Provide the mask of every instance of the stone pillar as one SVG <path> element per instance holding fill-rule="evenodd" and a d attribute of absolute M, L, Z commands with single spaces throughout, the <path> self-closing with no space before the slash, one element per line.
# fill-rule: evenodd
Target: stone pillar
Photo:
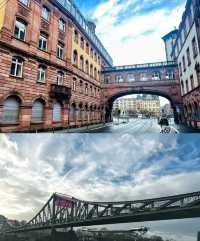
<path fill-rule="evenodd" d="M 64 106 L 63 113 L 63 120 L 62 125 L 65 127 L 67 127 L 69 123 L 68 124 L 69 120 L 69 112 L 66 106 Z"/>
<path fill-rule="evenodd" d="M 46 107 L 44 111 L 44 128 L 48 128 L 52 127 L 52 113 L 53 115 L 52 110 L 53 112 L 52 108 L 48 107 Z"/>
<path fill-rule="evenodd" d="M 32 107 L 30 106 L 21 106 L 20 115 L 21 116 L 20 121 L 20 129 L 25 130 L 29 130 L 30 128 L 31 119 L 32 113 Z"/>

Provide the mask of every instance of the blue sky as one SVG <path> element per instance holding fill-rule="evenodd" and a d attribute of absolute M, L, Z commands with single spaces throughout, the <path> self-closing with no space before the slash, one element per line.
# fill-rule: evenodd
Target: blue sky
<path fill-rule="evenodd" d="M 93 19 L 97 26 L 97 34 L 100 38 L 112 57 L 115 65 L 120 65 L 150 62 L 161 61 L 165 60 L 165 54 L 164 45 L 161 39 L 161 37 L 179 25 L 184 8 L 185 8 L 186 0 L 105 0 L 75 0 L 76 5 L 80 8 L 82 13 L 88 18 Z"/>
<path fill-rule="evenodd" d="M 164 137 L 159 135 L 142 135 L 134 136 L 126 134 L 121 136 L 104 134 L 86 135 L 77 134 L 69 135 L 47 135 L 0 135 L 0 196 L 5 198 L 0 198 L 0 214 L 6 215 L 10 218 L 25 219 L 31 218 L 43 205 L 53 192 L 63 193 L 68 195 L 87 200 L 98 201 L 108 201 L 131 200 L 158 197 L 196 191 L 200 190 L 199 184 L 200 176 L 200 154 L 199 143 L 200 139 L 199 135 L 189 135 L 168 136 Z M 195 241 L 200 219 L 190 219 L 188 220 L 153 222 L 134 224 L 120 224 L 111 228 L 130 228 L 143 225 L 151 228 L 151 233 L 170 236 L 178 241 Z"/>

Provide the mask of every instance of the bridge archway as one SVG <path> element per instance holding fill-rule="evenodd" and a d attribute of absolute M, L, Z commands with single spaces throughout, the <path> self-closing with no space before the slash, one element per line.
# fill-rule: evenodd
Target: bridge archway
<path fill-rule="evenodd" d="M 112 120 L 112 113 L 113 105 L 114 101 L 121 97 L 129 95 L 138 94 L 142 94 L 155 95 L 161 97 L 163 97 L 169 101 L 173 110 L 174 115 L 174 119 L 176 123 L 179 123 L 181 118 L 180 109 L 181 111 L 181 103 L 177 101 L 174 97 L 170 96 L 168 93 L 156 90 L 141 89 L 141 90 L 136 89 L 132 88 L 134 89 L 122 90 L 124 91 L 119 91 L 112 95 L 107 98 L 105 102 L 105 110 L 104 108 L 105 114 L 105 121 L 107 122 L 111 122 Z"/>

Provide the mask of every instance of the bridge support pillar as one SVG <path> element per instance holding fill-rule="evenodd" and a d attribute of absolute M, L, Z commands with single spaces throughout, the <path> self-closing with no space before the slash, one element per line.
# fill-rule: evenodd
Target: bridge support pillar
<path fill-rule="evenodd" d="M 184 123 L 183 122 L 183 105 L 181 104 L 177 104 L 173 107 L 174 113 L 174 120 L 176 124 Z"/>
<path fill-rule="evenodd" d="M 59 232 L 55 230 L 52 230 L 51 237 L 51 241 L 78 241 L 78 238 L 76 234 L 73 230 L 71 230 L 67 232 L 61 232 L 61 231 Z"/>

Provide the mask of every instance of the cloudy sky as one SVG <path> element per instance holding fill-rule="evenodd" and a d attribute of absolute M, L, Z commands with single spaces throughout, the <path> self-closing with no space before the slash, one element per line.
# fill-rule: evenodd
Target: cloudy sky
<path fill-rule="evenodd" d="M 176 27 L 178 28 L 183 12 L 185 8 L 186 0 L 83 0 L 74 0 L 74 1 L 85 17 L 93 20 L 97 24 L 96 32 L 99 37 L 113 59 L 115 65 L 124 65 L 162 61 L 166 61 L 164 43 L 161 38 Z M 160 97 L 161 103 L 162 106 L 169 102 L 167 99 Z"/>
<path fill-rule="evenodd" d="M 134 136 L 126 134 L 122 136 L 102 134 L 89 135 L 85 134 L 63 135 L 47 135 L 0 135 L 0 213 L 10 218 L 23 219 L 30 219 L 44 204 L 53 192 L 57 192 L 66 194 L 82 199 L 94 201 L 109 201 L 130 200 L 150 198 L 191 192 L 199 190 L 200 170 L 200 151 L 199 147 L 200 137 L 197 135 L 179 135 L 175 138 L 174 136 L 144 135 Z M 125 224 L 112 227 L 113 228 L 128 228 L 137 227 L 143 225 L 151 228 L 151 232 L 176 238 L 177 241 L 196 241 L 196 236 L 199 229 L 200 219 L 188 219 L 188 220 L 153 222 L 134 224 Z"/>
<path fill-rule="evenodd" d="M 184 8 L 185 8 L 186 0 L 83 0 L 75 0 L 75 2 L 85 16 L 95 21 L 97 28 L 96 30 L 97 34 L 114 60 L 114 65 L 121 65 L 150 62 L 161 61 L 165 60 L 165 53 L 164 44 L 161 38 L 169 32 L 179 25 Z"/>

